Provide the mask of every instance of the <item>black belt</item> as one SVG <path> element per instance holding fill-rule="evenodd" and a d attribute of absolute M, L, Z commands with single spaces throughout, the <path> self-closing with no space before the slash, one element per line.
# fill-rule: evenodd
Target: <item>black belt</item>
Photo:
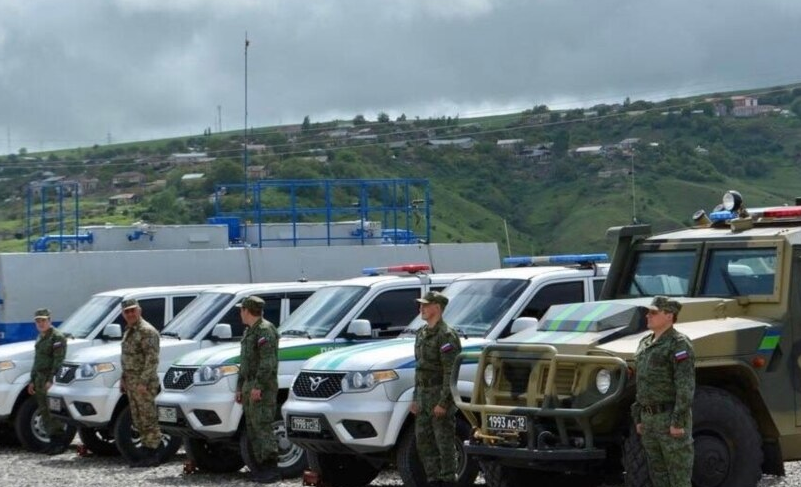
<path fill-rule="evenodd" d="M 645 405 L 641 405 L 641 410 L 649 414 L 655 414 L 672 411 L 674 407 L 674 403 L 660 403 L 662 404 Z"/>

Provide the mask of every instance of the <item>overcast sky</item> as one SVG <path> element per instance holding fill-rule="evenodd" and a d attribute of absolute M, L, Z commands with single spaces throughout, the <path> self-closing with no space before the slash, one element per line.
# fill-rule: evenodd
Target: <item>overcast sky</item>
<path fill-rule="evenodd" d="M 201 133 L 217 123 L 217 106 L 221 106 L 223 130 L 241 129 L 244 125 L 245 35 L 248 31 L 248 109 L 250 126 L 298 123 L 308 114 L 313 122 L 361 115 L 373 120 L 381 110 L 393 116 L 469 116 L 516 111 L 539 104 L 560 108 L 639 99 L 655 99 L 736 89 L 757 88 L 801 81 L 801 0 L 131 0 L 0 0 L 0 153 L 80 146 L 119 142 Z"/>

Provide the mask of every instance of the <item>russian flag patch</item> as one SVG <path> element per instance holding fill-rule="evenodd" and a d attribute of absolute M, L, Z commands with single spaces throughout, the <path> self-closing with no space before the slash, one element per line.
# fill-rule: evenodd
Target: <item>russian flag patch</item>
<path fill-rule="evenodd" d="M 450 352 L 454 348 L 452 344 L 450 343 L 445 343 L 447 344 L 442 345 L 440 349 L 441 352 L 444 353 Z"/>
<path fill-rule="evenodd" d="M 676 353 L 675 353 L 674 357 L 676 362 L 680 362 L 689 358 L 689 353 L 685 350 L 683 350 Z"/>
<path fill-rule="evenodd" d="M 54 343 L 53 344 L 53 349 L 55 349 L 59 348 L 64 344 L 61 342 L 56 342 Z"/>
<path fill-rule="evenodd" d="M 266 344 L 268 341 L 266 337 L 260 337 L 257 342 L 257 346 L 260 347 Z"/>

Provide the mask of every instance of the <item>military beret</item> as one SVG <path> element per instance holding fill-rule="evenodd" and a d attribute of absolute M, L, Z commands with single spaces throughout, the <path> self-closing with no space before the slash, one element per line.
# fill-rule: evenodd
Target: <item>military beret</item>
<path fill-rule="evenodd" d="M 253 312 L 260 312 L 263 310 L 265 303 L 263 299 L 257 296 L 248 296 L 235 306 L 246 309 Z"/>
<path fill-rule="evenodd" d="M 35 311 L 34 315 L 34 319 L 48 319 L 51 317 L 51 313 L 49 309 L 45 308 L 40 308 Z"/>
<path fill-rule="evenodd" d="M 424 304 L 440 304 L 443 308 L 447 305 L 449 301 L 447 297 L 439 292 L 432 291 L 427 293 L 423 298 L 416 299 L 417 302 Z"/>
<path fill-rule="evenodd" d="M 127 298 L 129 299 L 125 299 L 121 302 L 121 306 L 122 310 L 126 310 L 132 308 L 138 307 L 139 305 L 138 301 L 136 299 L 132 298 Z"/>
<path fill-rule="evenodd" d="M 677 315 L 680 311 L 682 307 L 681 303 L 673 299 L 669 299 L 668 297 L 664 296 L 655 296 L 652 301 L 648 308 L 649 309 L 655 311 L 662 311 L 670 313 Z"/>

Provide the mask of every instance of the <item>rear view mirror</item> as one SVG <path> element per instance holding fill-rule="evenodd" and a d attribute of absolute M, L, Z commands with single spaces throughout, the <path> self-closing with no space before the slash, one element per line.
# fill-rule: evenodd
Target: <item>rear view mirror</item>
<path fill-rule="evenodd" d="M 230 325 L 225 323 L 219 323 L 213 327 L 211 335 L 213 339 L 220 340 L 230 340 L 232 337 L 232 329 Z"/>
<path fill-rule="evenodd" d="M 107 339 L 120 339 L 122 336 L 122 327 L 116 323 L 112 323 L 105 326 L 102 333 L 102 338 Z"/>
<path fill-rule="evenodd" d="M 371 324 L 369 320 L 363 319 L 356 319 L 351 321 L 347 329 L 347 335 L 355 337 L 361 337 L 368 338 L 372 336 Z"/>
<path fill-rule="evenodd" d="M 528 317 L 521 317 L 514 320 L 510 330 L 510 334 L 514 334 L 524 330 L 536 328 L 539 322 L 538 318 Z"/>

